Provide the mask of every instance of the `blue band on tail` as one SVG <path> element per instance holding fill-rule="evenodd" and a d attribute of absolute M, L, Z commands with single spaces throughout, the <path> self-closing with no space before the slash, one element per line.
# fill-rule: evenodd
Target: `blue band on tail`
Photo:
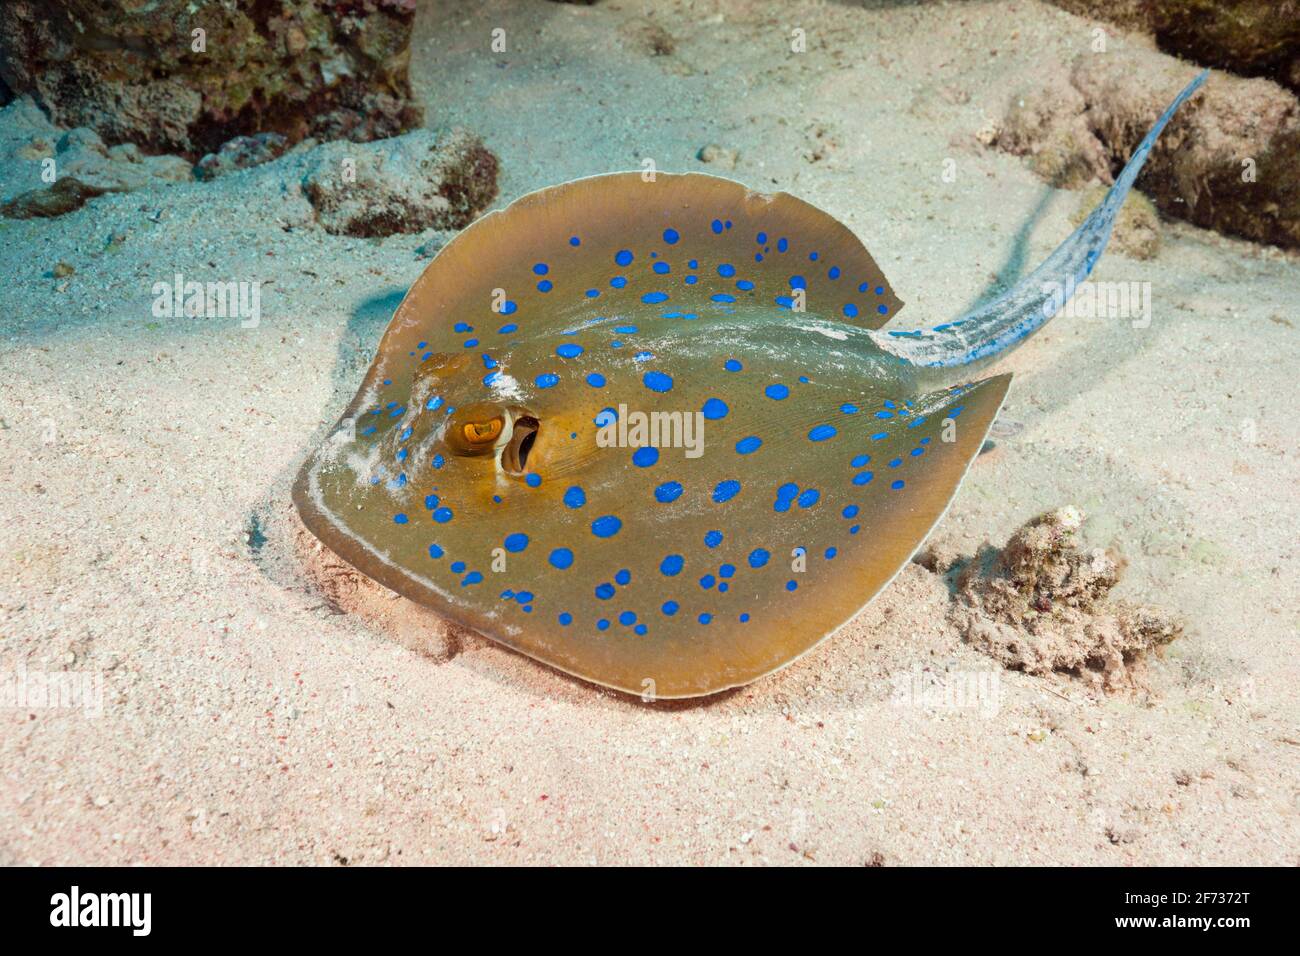
<path fill-rule="evenodd" d="M 1196 77 L 1171 103 L 1143 139 L 1101 203 L 1086 219 L 1042 264 L 1006 293 L 954 320 L 927 330 L 878 332 L 872 334 L 885 349 L 917 365 L 935 368 L 962 367 L 997 355 L 1019 344 L 1056 314 L 1068 298 L 1061 290 L 1072 290 L 1089 275 L 1104 250 L 1123 202 L 1161 132 L 1181 105 L 1200 88 L 1209 74 L 1208 69 Z"/>

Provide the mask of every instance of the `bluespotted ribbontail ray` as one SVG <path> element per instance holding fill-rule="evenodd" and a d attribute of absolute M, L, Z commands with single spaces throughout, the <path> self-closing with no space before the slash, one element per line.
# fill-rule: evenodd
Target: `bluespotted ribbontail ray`
<path fill-rule="evenodd" d="M 845 623 L 887 584 L 941 519 L 1002 404 L 1011 376 L 972 377 L 1040 327 L 1063 304 L 1058 291 L 1086 278 L 1102 253 L 1120 206 L 1161 129 L 1204 80 L 1204 73 L 1184 90 L 1152 128 L 1098 209 L 1036 270 L 1004 295 L 956 320 L 916 332 L 881 329 L 902 305 L 859 239 L 831 216 L 787 194 L 764 195 L 712 176 L 622 173 L 583 179 L 532 193 L 474 223 L 441 250 L 399 305 L 361 386 L 332 435 L 307 459 L 293 495 L 307 528 L 368 577 L 501 643 L 579 677 L 625 691 L 667 698 L 699 696 L 744 684 L 791 662 Z"/>

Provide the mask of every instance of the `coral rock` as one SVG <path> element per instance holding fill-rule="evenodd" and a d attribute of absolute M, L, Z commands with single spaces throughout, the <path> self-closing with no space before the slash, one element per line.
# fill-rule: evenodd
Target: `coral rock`
<path fill-rule="evenodd" d="M 459 129 L 442 136 L 426 129 L 388 140 L 364 145 L 332 143 L 315 148 L 303 186 L 321 225 L 330 233 L 367 237 L 416 232 L 431 228 L 460 229 L 467 225 L 496 195 L 497 158 L 477 138 Z"/>
<path fill-rule="evenodd" d="M 1037 675 L 1059 671 L 1073 673 L 1107 692 L 1139 685 L 1144 655 L 1174 640 L 1182 631 L 1181 622 L 1156 609 L 1109 601 L 1108 596 L 1123 574 L 1124 562 L 1115 554 L 1099 549 L 1082 550 L 1075 542 L 1083 517 L 1077 508 L 1065 507 L 1035 518 L 1016 531 L 1001 551 L 986 546 L 967 563 L 954 566 L 955 598 L 952 617 L 967 641 L 1011 669 Z"/>
<path fill-rule="evenodd" d="M 414 0 L 353 0 L 343 4 L 318 0 L 276 0 L 246 4 L 161 0 L 145 4 L 128 0 L 9 0 L 0 6 L 0 79 L 17 94 L 31 94 L 59 126 L 95 128 L 109 143 L 134 142 L 149 152 L 177 152 L 194 161 L 239 134 L 279 132 L 292 144 L 307 136 L 364 140 L 392 136 L 420 124 L 422 111 L 412 102 L 407 69 Z"/>
<path fill-rule="evenodd" d="M 1216 74 L 1172 121 L 1161 142 L 1156 145 L 1137 185 L 1163 213 L 1227 234 L 1288 247 L 1300 247 L 1300 101 L 1272 82 Z M 1055 185 L 1074 188 L 1096 178 L 1107 184 L 1170 99 L 1191 79 L 1196 69 L 1153 51 L 1130 49 L 1078 57 L 1067 83 L 1059 82 L 1015 96 L 995 142 L 1002 148 L 1026 157 L 1039 175 Z"/>

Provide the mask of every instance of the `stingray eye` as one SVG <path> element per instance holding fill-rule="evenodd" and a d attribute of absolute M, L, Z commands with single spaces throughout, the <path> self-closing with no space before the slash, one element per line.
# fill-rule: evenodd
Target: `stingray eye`
<path fill-rule="evenodd" d="M 508 408 L 494 403 L 475 403 L 457 410 L 447 425 L 443 435 L 446 444 L 454 454 L 465 456 L 482 456 L 494 453 L 497 447 L 510 438 L 512 417 Z"/>
<path fill-rule="evenodd" d="M 472 446 L 478 446 L 494 442 L 502 432 L 504 425 L 504 420 L 499 416 L 487 420 L 468 422 L 462 426 L 462 433 L 466 442 Z"/>

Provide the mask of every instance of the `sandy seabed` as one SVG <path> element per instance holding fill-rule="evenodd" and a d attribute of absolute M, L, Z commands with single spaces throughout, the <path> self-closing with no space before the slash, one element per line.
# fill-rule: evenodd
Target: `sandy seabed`
<path fill-rule="evenodd" d="M 1152 323 L 1059 318 L 1001 366 L 1016 374 L 989 452 L 978 458 L 937 536 L 966 553 L 1061 503 L 1083 508 L 1086 540 L 1128 556 L 1123 596 L 1175 609 L 1187 625 L 1134 692 L 1100 697 L 1075 678 L 1007 672 L 959 639 L 942 579 L 914 564 L 845 629 L 782 673 L 701 703 L 646 704 L 561 675 L 470 633 L 401 634 L 404 612 L 345 613 L 311 573 L 287 494 L 295 470 L 350 396 L 397 301 L 448 233 L 361 240 L 328 235 L 314 225 L 274 164 L 217 180 L 106 196 L 59 220 L 0 223 L 0 671 L 84 672 L 102 682 L 102 710 L 7 706 L 0 710 L 0 863 L 490 863 L 1179 864 L 1300 862 L 1300 711 L 1297 707 L 1297 332 L 1300 273 L 1296 256 L 1167 221 L 1159 257 L 1142 263 L 1110 251 L 1094 278 L 1152 283 Z M 933 324 L 956 315 L 1003 269 L 1034 209 L 1026 259 L 1036 265 L 1070 230 L 1079 194 L 1049 191 L 1016 158 L 981 147 L 978 135 L 1016 92 L 1063 70 L 1090 40 L 1092 24 L 1036 2 L 900 5 L 607 2 L 592 8 L 543 3 L 426 3 L 417 22 L 411 73 L 432 124 L 474 129 L 501 158 L 501 203 L 551 183 L 654 161 L 660 170 L 714 170 L 763 190 L 789 190 L 836 215 L 862 237 L 908 304 L 901 325 Z M 153 317 L 151 285 L 174 275 L 262 282 L 262 322 Z M 653 56 L 636 24 L 650 11 L 677 44 Z M 943 675 L 979 689 L 973 700 L 915 692 Z M 739 153 L 735 170 L 702 165 L 696 152 L 714 142 Z M 808 53 L 788 55 L 793 26 L 807 30 Z M 506 55 L 488 52 L 494 27 L 510 38 Z"/>

